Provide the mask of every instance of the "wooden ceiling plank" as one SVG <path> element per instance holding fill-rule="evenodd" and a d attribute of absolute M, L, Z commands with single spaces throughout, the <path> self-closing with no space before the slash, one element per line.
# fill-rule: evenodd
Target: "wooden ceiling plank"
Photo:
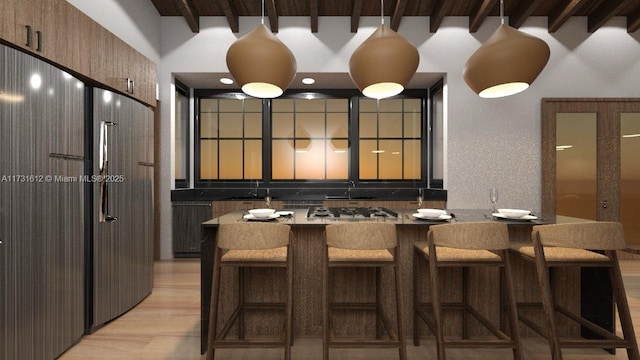
<path fill-rule="evenodd" d="M 548 16 L 548 32 L 553 33 L 557 31 L 566 21 L 582 7 L 589 0 L 563 0 Z"/>
<path fill-rule="evenodd" d="M 199 33 L 199 17 L 195 9 L 190 6 L 187 0 L 175 0 L 176 4 L 179 8 L 182 15 L 185 19 L 190 28 L 193 33 Z"/>
<path fill-rule="evenodd" d="M 230 0 L 220 0 L 220 4 L 223 10 L 228 22 L 231 29 L 233 33 L 239 33 L 239 16 L 237 12 L 232 5 Z"/>
<path fill-rule="evenodd" d="M 360 16 L 361 16 L 363 0 L 354 0 L 352 13 L 351 18 L 351 31 L 352 33 L 356 33 L 358 29 L 359 25 Z"/>
<path fill-rule="evenodd" d="M 637 31 L 640 30 L 640 7 L 639 9 L 628 16 L 627 17 L 627 31 L 628 33 L 632 33 Z"/>
<path fill-rule="evenodd" d="M 437 0 L 435 4 L 431 15 L 430 16 L 430 33 L 436 33 L 442 23 L 444 17 L 448 15 L 453 5 L 453 2 L 449 0 Z"/>
<path fill-rule="evenodd" d="M 406 5 L 407 7 L 408 0 L 397 0 L 395 8 L 391 18 L 391 29 L 397 32 L 401 21 L 405 11 Z"/>
<path fill-rule="evenodd" d="M 271 30 L 273 33 L 277 33 L 279 29 L 278 22 L 278 17 L 275 2 L 275 0 L 266 0 L 265 3 L 265 11 L 269 19 Z"/>
<path fill-rule="evenodd" d="M 310 0 L 310 8 L 311 32 L 313 33 L 317 33 L 318 31 L 318 15 L 319 11 L 318 6 L 318 0 Z"/>
<path fill-rule="evenodd" d="M 478 32 L 477 31 L 491 11 L 495 6 L 498 2 L 498 0 L 482 0 L 474 11 L 470 14 L 469 19 L 469 32 L 472 33 Z"/>
<path fill-rule="evenodd" d="M 620 11 L 625 9 L 633 2 L 638 0 L 608 0 L 605 1 L 588 15 L 588 27 L 587 29 L 589 33 L 593 33 L 602 26 L 609 20 L 620 13 Z"/>
<path fill-rule="evenodd" d="M 529 16 L 531 16 L 538 7 L 538 6 L 544 2 L 544 0 L 534 0 L 530 1 L 521 1 L 517 6 L 513 12 L 509 16 L 509 25 L 517 29 L 518 28 L 523 25 L 523 24 Z"/>

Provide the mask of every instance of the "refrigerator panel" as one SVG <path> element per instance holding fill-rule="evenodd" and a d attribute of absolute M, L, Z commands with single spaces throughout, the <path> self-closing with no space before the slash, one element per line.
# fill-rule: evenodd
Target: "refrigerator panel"
<path fill-rule="evenodd" d="M 75 343 L 83 334 L 84 287 L 83 282 L 84 247 L 83 186 L 79 181 L 84 169 L 83 137 L 84 131 L 84 84 L 66 73 L 42 61 L 9 47 L 0 46 L 0 153 L 0 265 L 0 359 L 42 359 L 55 358 Z"/>

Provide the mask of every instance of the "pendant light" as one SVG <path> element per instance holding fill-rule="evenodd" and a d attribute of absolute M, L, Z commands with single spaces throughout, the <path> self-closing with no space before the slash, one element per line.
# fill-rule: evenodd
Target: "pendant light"
<path fill-rule="evenodd" d="M 419 63 L 419 53 L 415 46 L 403 37 L 384 24 L 384 2 L 381 0 L 381 24 L 374 33 L 355 50 L 350 59 L 349 66 L 351 78 L 362 93 L 368 97 L 378 99 L 387 98 L 401 93 L 416 71 Z"/>
<path fill-rule="evenodd" d="M 463 71 L 463 77 L 468 86 L 482 98 L 494 98 L 512 95 L 527 89 L 540 73 L 548 62 L 550 54 L 550 49 L 544 41 L 538 38 L 524 33 L 505 24 L 504 17 L 504 1 L 500 0 L 500 8 L 501 24 L 491 36 L 468 60 Z"/>
<path fill-rule="evenodd" d="M 260 25 L 233 43 L 228 50 L 226 57 L 227 66 L 231 74 L 247 95 L 259 98 L 274 98 L 280 96 L 295 77 L 297 68 L 296 61 L 291 51 L 278 39 L 271 33 L 264 24 L 264 0 L 262 0 L 262 16 Z"/>

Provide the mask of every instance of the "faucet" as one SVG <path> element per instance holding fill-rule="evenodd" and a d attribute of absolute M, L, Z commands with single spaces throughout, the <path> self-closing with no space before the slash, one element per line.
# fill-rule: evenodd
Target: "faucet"
<path fill-rule="evenodd" d="M 256 199 L 258 196 L 259 184 L 259 180 L 256 180 L 256 184 L 255 189 L 253 195 Z"/>
<path fill-rule="evenodd" d="M 351 199 L 351 195 L 352 191 L 356 186 L 355 181 L 350 179 L 348 187 L 347 192 L 348 199 Z"/>
<path fill-rule="evenodd" d="M 418 189 L 417 204 L 420 208 L 421 207 L 423 203 L 423 189 L 421 188 Z"/>

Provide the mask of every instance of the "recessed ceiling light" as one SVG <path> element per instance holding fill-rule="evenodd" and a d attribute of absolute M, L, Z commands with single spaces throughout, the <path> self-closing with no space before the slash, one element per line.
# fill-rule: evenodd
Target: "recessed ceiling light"
<path fill-rule="evenodd" d="M 315 79 L 311 78 L 303 78 L 302 81 L 303 84 L 310 85 L 315 83 Z"/>
<path fill-rule="evenodd" d="M 220 82 L 224 84 L 229 85 L 233 84 L 235 82 L 232 79 L 225 77 L 221 78 L 220 77 Z"/>

